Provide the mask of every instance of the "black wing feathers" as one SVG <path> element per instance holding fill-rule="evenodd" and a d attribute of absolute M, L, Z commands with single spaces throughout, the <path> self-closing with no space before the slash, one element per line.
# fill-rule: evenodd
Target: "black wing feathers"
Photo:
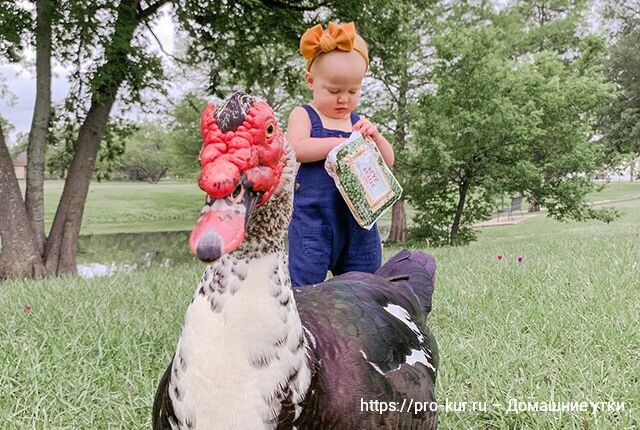
<path fill-rule="evenodd" d="M 356 428 L 379 429 L 395 428 L 410 429 L 436 429 L 436 414 L 432 412 L 381 413 L 368 411 L 361 402 L 376 401 L 395 402 L 399 406 L 404 399 L 420 402 L 435 401 L 434 391 L 437 363 L 437 348 L 434 338 L 424 324 L 427 311 L 431 309 L 431 298 L 435 269 L 433 258 L 424 254 L 403 251 L 391 259 L 375 274 L 352 272 L 336 277 L 317 286 L 296 290 L 296 300 L 303 325 L 312 334 L 308 338 L 311 346 L 310 357 L 318 365 L 310 390 L 303 404 L 302 415 L 294 422 L 298 429 L 339 429 Z"/>
<path fill-rule="evenodd" d="M 175 415 L 170 397 L 168 392 L 173 360 L 172 360 L 162 376 L 160 380 L 154 401 L 152 416 L 152 429 L 155 430 L 172 430 L 168 419 L 171 417 L 175 419 Z"/>

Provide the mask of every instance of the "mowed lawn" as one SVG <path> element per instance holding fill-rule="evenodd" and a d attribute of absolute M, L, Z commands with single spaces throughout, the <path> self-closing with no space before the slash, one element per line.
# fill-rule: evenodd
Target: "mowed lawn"
<path fill-rule="evenodd" d="M 640 211 L 640 186 L 633 184 L 621 184 L 591 198 L 595 201 L 626 200 L 615 204 L 623 215 L 613 223 L 560 223 L 538 216 L 517 225 L 482 229 L 478 241 L 466 247 L 425 249 L 435 255 L 438 267 L 434 308 L 428 322 L 439 343 L 440 365 L 437 387 L 441 429 L 640 429 Z M 62 278 L 35 282 L 13 281 L 0 284 L 0 429 L 150 429 L 150 411 L 157 381 L 173 353 L 184 314 L 204 266 L 191 262 L 92 279 Z M 92 217 L 93 208 L 104 212 L 104 223 L 95 223 L 104 233 L 119 224 L 118 213 L 133 214 L 140 204 L 161 212 L 165 201 L 167 210 L 183 211 L 184 228 L 191 228 L 186 218 L 194 203 L 194 221 L 202 201 L 196 187 L 193 195 L 179 184 L 168 184 L 180 195 L 170 192 L 156 200 L 152 185 L 141 185 L 144 196 L 121 184 L 103 184 L 113 196 L 110 205 L 101 197 L 87 203 L 87 217 Z M 586 411 L 526 411 L 527 402 L 540 408 L 587 403 Z M 121 225 L 145 224 L 147 231 L 155 229 L 154 217 L 143 210 Z M 158 213 L 158 229 L 165 229 L 168 220 Z M 398 249 L 385 248 L 386 259 Z M 510 412 L 510 401 L 519 407 Z"/>
<path fill-rule="evenodd" d="M 199 215 L 206 195 L 200 190 L 195 182 L 185 183 L 163 182 L 152 184 L 144 182 L 95 182 L 91 183 L 85 209 L 81 234 L 96 234 L 188 230 L 192 228 Z M 45 181 L 45 217 L 49 227 L 54 217 L 58 202 L 64 186 L 64 181 Z"/>

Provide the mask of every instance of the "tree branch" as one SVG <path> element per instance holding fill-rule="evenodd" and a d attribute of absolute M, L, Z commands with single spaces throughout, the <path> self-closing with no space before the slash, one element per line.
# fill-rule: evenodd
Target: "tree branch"
<path fill-rule="evenodd" d="M 171 0 L 160 0 L 155 3 L 150 5 L 145 9 L 138 5 L 138 12 L 137 16 L 140 21 L 145 20 L 149 17 L 155 14 L 159 8 Z"/>
<path fill-rule="evenodd" d="M 383 84 L 387 90 L 393 101 L 396 105 L 400 103 L 394 92 L 394 90 L 398 90 L 389 83 L 385 80 L 381 79 L 380 80 Z"/>
<path fill-rule="evenodd" d="M 145 21 L 144 23 L 147 28 L 153 37 L 156 41 L 162 53 L 163 53 L 167 56 L 172 59 L 176 62 L 180 64 L 186 65 L 190 65 L 190 63 L 177 57 L 170 53 L 166 51 L 165 50 L 161 42 L 157 36 L 152 29 L 148 22 Z"/>
<path fill-rule="evenodd" d="M 394 134 L 395 134 L 396 130 L 396 128 L 392 127 L 389 125 L 385 123 L 381 123 L 383 124 L 379 124 L 379 127 L 387 130 L 389 133 Z"/>
<path fill-rule="evenodd" d="M 638 9 L 635 9 L 633 6 L 623 2 L 622 7 L 625 9 L 629 12 L 631 13 L 632 17 L 636 18 L 640 18 L 640 5 Z"/>
<path fill-rule="evenodd" d="M 327 2 L 325 1 L 320 2 L 314 6 L 301 6 L 295 3 L 301 3 L 299 2 L 291 2 L 284 0 L 261 0 L 261 2 L 264 6 L 294 11 L 313 11 L 320 7 L 327 6 Z"/>

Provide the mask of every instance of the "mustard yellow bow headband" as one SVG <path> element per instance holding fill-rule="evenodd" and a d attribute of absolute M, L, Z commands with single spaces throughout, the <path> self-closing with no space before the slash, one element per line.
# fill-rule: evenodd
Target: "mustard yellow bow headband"
<path fill-rule="evenodd" d="M 305 31 L 300 41 L 300 52 L 307 61 L 307 70 L 309 70 L 314 60 L 321 54 L 330 52 L 337 49 L 343 51 L 348 52 L 353 50 L 359 53 L 365 60 L 367 67 L 369 63 L 368 50 L 363 39 L 356 34 L 355 26 L 353 22 L 340 25 L 330 21 L 326 33 L 320 24 L 317 25 Z"/>

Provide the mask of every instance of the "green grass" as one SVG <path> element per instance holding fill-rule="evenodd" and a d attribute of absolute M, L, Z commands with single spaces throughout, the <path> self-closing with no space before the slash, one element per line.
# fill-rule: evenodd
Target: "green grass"
<path fill-rule="evenodd" d="M 204 200 L 204 194 L 195 183 L 185 183 L 161 182 L 157 184 L 151 184 L 140 182 L 95 182 L 91 183 L 87 200 L 81 234 L 133 233 L 159 231 L 184 231 L 192 229 Z M 640 182 L 632 183 L 613 183 L 606 184 L 605 190 L 590 195 L 589 200 L 595 202 L 640 198 Z M 45 216 L 48 227 L 53 219 L 63 187 L 63 181 L 45 181 Z M 391 210 L 380 218 L 380 229 L 383 235 L 387 233 L 391 219 Z M 413 213 L 413 209 L 409 207 L 406 211 L 409 219 Z M 20 184 L 24 190 L 24 183 Z"/>
<path fill-rule="evenodd" d="M 539 217 L 516 226 L 484 230 L 479 241 L 465 248 L 449 248 L 434 251 L 440 268 L 430 323 L 440 343 L 441 361 L 438 389 L 439 400 L 468 401 L 486 401 L 499 407 L 488 407 L 487 412 L 441 414 L 442 428 L 505 429 L 632 429 L 640 427 L 640 329 L 637 316 L 640 312 L 640 209 L 630 207 L 617 222 L 607 225 L 599 223 L 563 224 Z M 509 398 L 542 402 L 605 401 L 625 402 L 626 411 L 622 413 L 577 414 L 573 413 L 506 413 Z M 517 262 L 518 255 L 523 257 L 522 263 Z"/>
<path fill-rule="evenodd" d="M 153 395 L 158 378 L 173 352 L 180 320 L 199 275 L 198 266 L 160 269 L 86 280 L 79 278 L 62 278 L 38 282 L 23 282 L 5 283 L 0 298 L 0 321 L 4 330 L 0 340 L 0 429 L 148 429 Z M 33 309 L 28 312 L 23 309 L 27 305 Z"/>
<path fill-rule="evenodd" d="M 440 413 L 440 429 L 640 429 L 640 207 L 635 200 L 618 204 L 624 215 L 613 223 L 560 223 L 538 216 L 515 226 L 487 228 L 480 231 L 479 240 L 467 247 L 432 249 L 439 265 L 433 309 L 428 323 L 439 343 L 440 363 L 437 392 L 439 402 L 489 402 L 486 411 L 444 412 Z M 155 267 L 142 271 L 93 279 L 63 278 L 35 282 L 13 281 L 1 283 L 0 295 L 0 429 L 148 429 L 153 396 L 158 379 L 173 353 L 185 310 L 204 267 L 193 261 L 166 268 Z M 510 398 L 534 402 L 625 402 L 624 412 L 506 412 Z M 97 245 L 124 248 L 141 246 L 125 236 Z M 129 212 L 136 202 L 120 201 L 120 211 Z M 163 239 L 179 248 L 178 236 Z M 386 248 L 386 259 L 398 249 Z M 154 200 L 151 191 L 144 201 Z"/>
<path fill-rule="evenodd" d="M 195 183 L 180 183 L 162 182 L 155 184 L 140 182 L 95 182 L 91 183 L 85 209 L 81 234 L 127 233 L 136 232 L 191 230 L 197 219 L 204 200 L 204 194 Z M 53 220 L 59 199 L 64 185 L 63 181 L 45 181 L 45 217 L 48 229 Z"/>
<path fill-rule="evenodd" d="M 605 185 L 605 187 L 602 191 L 591 193 L 588 197 L 589 200 L 594 201 L 619 200 L 634 198 L 640 198 L 640 182 L 611 182 L 607 183 L 599 183 Z"/>

